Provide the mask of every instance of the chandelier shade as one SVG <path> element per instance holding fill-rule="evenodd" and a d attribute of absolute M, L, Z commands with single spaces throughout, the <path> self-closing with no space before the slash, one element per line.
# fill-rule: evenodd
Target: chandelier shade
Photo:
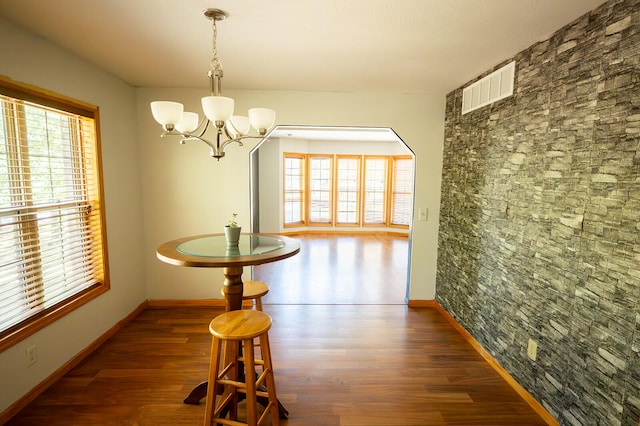
<path fill-rule="evenodd" d="M 228 97 L 218 96 L 209 96 L 201 98 L 202 108 L 206 116 L 209 120 L 214 122 L 219 121 L 226 121 L 233 115 L 234 109 L 234 99 Z"/>
<path fill-rule="evenodd" d="M 182 116 L 179 122 L 175 126 L 176 130 L 181 133 L 188 133 L 192 132 L 197 129 L 199 122 L 199 114 L 192 112 L 183 112 Z"/>
<path fill-rule="evenodd" d="M 230 134 L 234 138 L 241 137 L 246 135 L 250 132 L 251 124 L 249 118 L 245 116 L 239 116 L 235 115 L 237 116 L 232 116 L 227 120 L 226 127 Z"/>
<path fill-rule="evenodd" d="M 210 95 L 202 98 L 201 103 L 204 116 L 201 122 L 199 114 L 194 112 L 184 111 L 184 105 L 178 102 L 170 101 L 157 101 L 151 102 L 151 109 L 153 117 L 162 127 L 164 131 L 160 136 L 179 136 L 181 144 L 193 140 L 198 140 L 210 146 L 210 155 L 218 160 L 225 156 L 225 149 L 228 144 L 235 142 L 242 147 L 242 140 L 246 138 L 262 138 L 275 125 L 276 111 L 266 108 L 250 108 L 247 116 L 234 115 L 234 99 L 221 95 L 222 69 L 216 48 L 217 32 L 216 22 L 227 17 L 226 13 L 218 9 L 205 9 L 204 16 L 212 21 L 213 35 L 213 57 L 211 61 L 211 69 L 208 74 L 210 82 Z M 208 140 L 204 136 L 210 126 L 216 131 L 215 141 Z M 249 135 L 252 127 L 257 131 L 258 136 Z M 223 133 L 228 139 L 223 141 Z"/>
<path fill-rule="evenodd" d="M 151 105 L 152 114 L 155 120 L 162 125 L 167 131 L 167 127 L 173 128 L 182 118 L 184 108 L 183 104 L 169 101 L 153 101 Z"/>
<path fill-rule="evenodd" d="M 252 108 L 248 110 L 249 116 L 249 120 L 252 127 L 259 131 L 271 129 L 275 123 L 275 111 L 265 108 Z"/>

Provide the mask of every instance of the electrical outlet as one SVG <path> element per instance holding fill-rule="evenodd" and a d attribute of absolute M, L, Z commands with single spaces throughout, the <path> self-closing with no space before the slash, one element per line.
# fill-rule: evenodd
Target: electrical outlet
<path fill-rule="evenodd" d="M 535 341 L 530 338 L 528 341 L 527 354 L 527 355 L 531 360 L 535 361 L 537 357 L 537 345 L 536 341 Z"/>
<path fill-rule="evenodd" d="M 38 354 L 37 347 L 36 345 L 32 345 L 25 350 L 26 360 L 26 366 L 30 366 L 36 363 L 38 359 Z"/>

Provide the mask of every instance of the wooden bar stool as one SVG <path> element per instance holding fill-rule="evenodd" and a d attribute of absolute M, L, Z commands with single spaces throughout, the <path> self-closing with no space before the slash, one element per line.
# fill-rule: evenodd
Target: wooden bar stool
<path fill-rule="evenodd" d="M 252 300 L 252 302 L 255 302 L 255 306 L 257 310 L 262 311 L 262 305 L 261 298 L 266 295 L 269 291 L 269 286 L 265 282 L 259 281 L 255 281 L 252 280 L 243 282 L 243 300 Z M 221 288 L 221 293 L 224 297 L 224 291 Z"/>
<path fill-rule="evenodd" d="M 266 313 L 255 310 L 235 310 L 221 314 L 211 321 L 209 330 L 213 337 L 212 341 L 211 356 L 206 402 L 205 425 L 210 426 L 214 424 L 259 426 L 270 416 L 272 425 L 279 425 L 278 401 L 276 395 L 275 384 L 268 337 L 268 331 L 271 326 L 271 318 Z M 245 394 L 246 402 L 246 423 L 237 422 L 239 393 Z M 262 415 L 258 418 L 257 397 L 267 398 L 268 402 Z M 259 338 L 261 359 L 256 359 L 256 353 L 253 343 L 254 338 Z M 230 419 L 220 418 L 221 414 L 228 411 Z M 216 403 L 217 391 L 221 390 L 220 398 Z M 256 366 L 260 366 L 262 371 L 257 375 Z M 264 390 L 259 390 L 260 385 L 265 385 Z M 243 354 L 239 353 L 239 347 L 243 348 Z"/>

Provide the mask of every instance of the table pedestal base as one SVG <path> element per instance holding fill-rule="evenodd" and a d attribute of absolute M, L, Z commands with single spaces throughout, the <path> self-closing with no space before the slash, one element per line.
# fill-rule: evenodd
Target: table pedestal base
<path fill-rule="evenodd" d="M 191 392 L 183 401 L 186 404 L 194 405 L 198 405 L 202 399 L 206 397 L 207 392 L 208 382 L 206 381 L 197 385 Z M 288 419 L 289 413 L 287 409 L 278 401 L 279 419 Z M 267 397 L 259 397 L 257 398 L 259 403 L 265 407 L 267 406 L 269 402 Z M 221 414 L 222 418 L 226 416 L 226 414 Z M 261 385 L 260 390 L 265 390 Z M 221 388 L 218 393 L 222 392 Z M 241 400 L 242 395 L 239 395 Z"/>

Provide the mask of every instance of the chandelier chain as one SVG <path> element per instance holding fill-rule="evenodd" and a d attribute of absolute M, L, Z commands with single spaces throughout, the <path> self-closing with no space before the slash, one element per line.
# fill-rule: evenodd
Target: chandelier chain
<path fill-rule="evenodd" d="M 217 48 L 217 30 L 216 19 L 211 19 L 212 23 L 212 55 L 213 55 L 210 63 L 212 71 L 222 71 L 221 61 L 218 59 Z"/>

